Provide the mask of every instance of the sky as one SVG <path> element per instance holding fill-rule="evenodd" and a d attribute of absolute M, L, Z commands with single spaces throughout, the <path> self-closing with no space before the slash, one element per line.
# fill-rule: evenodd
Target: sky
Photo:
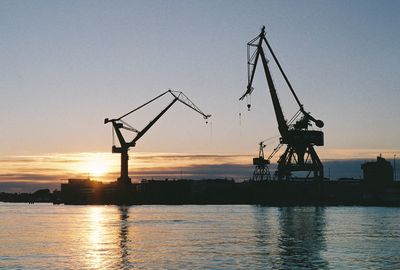
<path fill-rule="evenodd" d="M 197 172 L 198 166 L 228 166 L 215 176 L 235 171 L 231 166 L 248 166 L 240 178 L 251 172 L 251 156 L 258 154 L 258 141 L 278 135 L 275 117 L 263 72 L 256 72 L 251 111 L 247 111 L 246 103 L 238 100 L 245 90 L 247 82 L 246 43 L 259 34 L 261 27 L 265 24 L 268 39 L 306 110 L 324 121 L 325 146 L 317 149 L 323 160 L 369 160 L 381 153 L 390 159 L 400 150 L 399 99 L 400 72 L 397 65 L 400 61 L 400 1 L 82 1 L 4 1 L 0 3 L 0 109 L 2 130 L 0 134 L 0 191 L 1 183 L 59 183 L 60 179 L 90 173 L 95 176 L 96 167 L 103 167 L 102 177 L 114 175 L 118 168 L 119 156 L 110 154 L 112 142 L 111 127 L 103 124 L 104 118 L 118 117 L 168 89 L 183 91 L 195 104 L 212 117 L 208 124 L 197 114 L 181 104 L 175 104 L 130 151 L 132 155 L 152 156 L 153 167 L 168 168 L 182 167 L 181 162 L 190 172 Z M 298 108 L 271 61 L 271 70 L 285 115 L 289 120 Z M 170 101 L 166 99 L 147 107 L 145 111 L 126 120 L 140 130 Z M 194 161 L 188 165 L 180 159 L 170 163 L 154 157 L 165 156 L 190 156 Z M 156 170 L 148 175 L 137 169 L 131 160 L 130 172 L 134 175 L 160 176 Z M 276 146 L 276 141 L 266 146 L 267 153 Z M 353 168 L 347 172 L 353 176 L 359 175 Z M 187 173 L 201 178 L 202 173 Z M 63 162 L 71 157 L 75 162 Z"/>

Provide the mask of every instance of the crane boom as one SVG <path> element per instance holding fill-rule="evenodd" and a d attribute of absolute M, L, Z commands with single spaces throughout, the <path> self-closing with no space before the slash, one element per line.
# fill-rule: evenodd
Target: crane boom
<path fill-rule="evenodd" d="M 288 128 L 287 122 L 285 119 L 276 90 L 274 83 L 272 79 L 271 73 L 268 67 L 268 61 L 266 58 L 262 47 L 260 43 L 260 47 L 258 49 L 258 53 L 260 54 L 264 69 L 269 89 L 270 89 L 270 93 L 277 120 L 278 124 L 278 127 L 279 131 L 283 137 L 287 136 Z"/>
<path fill-rule="evenodd" d="M 120 120 L 125 117 L 140 109 L 145 106 L 160 98 L 166 94 L 172 91 L 170 90 L 168 90 L 166 91 L 154 98 L 145 103 L 138 107 L 123 115 L 116 120 Z"/>

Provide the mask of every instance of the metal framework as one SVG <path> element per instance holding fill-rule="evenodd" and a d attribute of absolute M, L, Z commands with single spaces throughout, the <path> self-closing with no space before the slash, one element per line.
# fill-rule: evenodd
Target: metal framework
<path fill-rule="evenodd" d="M 255 165 L 255 169 L 253 173 L 253 177 L 252 180 L 255 181 L 264 181 L 271 180 L 271 175 L 268 166 L 270 163 L 270 161 L 265 159 L 264 154 L 264 149 L 266 146 L 263 141 L 259 143 L 259 154 L 257 158 L 253 158 L 253 165 Z"/>
<path fill-rule="evenodd" d="M 118 147 L 114 145 L 112 147 L 112 153 L 121 153 L 121 171 L 120 176 L 118 179 L 118 183 L 123 184 L 131 184 L 131 180 L 128 173 L 128 162 L 129 158 L 128 151 L 130 147 L 134 147 L 136 143 L 172 106 L 178 101 L 200 114 L 205 118 L 203 119 L 208 119 L 211 115 L 203 113 L 183 92 L 177 91 L 168 90 L 163 93 L 118 118 L 112 119 L 105 118 L 104 124 L 111 122 L 113 126 L 113 130 L 117 136 L 120 146 Z M 140 131 L 134 128 L 124 121 L 122 119 L 131 114 L 146 106 L 156 100 L 169 93 L 173 96 L 173 100 L 152 120 Z M 132 140 L 127 142 L 122 134 L 121 129 L 127 130 L 136 133 L 136 135 Z"/>
<path fill-rule="evenodd" d="M 286 150 L 280 157 L 278 161 L 278 167 L 276 173 L 278 180 L 286 179 L 287 180 L 292 178 L 292 172 L 306 172 L 306 178 L 309 178 L 310 174 L 313 173 L 313 179 L 318 180 L 323 179 L 324 175 L 323 165 L 314 149 L 314 146 L 320 146 L 324 145 L 323 132 L 316 130 L 307 130 L 313 123 L 321 129 L 325 124 L 320 120 L 316 120 L 309 112 L 306 112 L 303 105 L 300 101 L 267 40 L 264 26 L 258 36 L 247 43 L 248 63 L 248 81 L 247 90 L 240 98 L 240 100 L 250 96 L 254 88 L 252 86 L 253 81 L 258 61 L 261 58 L 262 63 L 267 81 L 278 125 L 278 129 L 280 133 L 280 143 L 268 160 L 279 150 L 282 145 L 286 145 Z M 265 55 L 263 44 L 265 44 L 297 103 L 299 106 L 299 110 L 290 121 L 287 121 L 284 116 L 273 80 L 268 65 L 268 61 Z M 249 110 L 251 105 L 247 104 Z"/>

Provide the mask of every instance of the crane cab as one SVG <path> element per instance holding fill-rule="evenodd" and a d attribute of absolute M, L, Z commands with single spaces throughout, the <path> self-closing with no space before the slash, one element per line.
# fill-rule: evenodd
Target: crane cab
<path fill-rule="evenodd" d="M 287 136 L 281 137 L 280 139 L 280 143 L 285 144 L 297 144 L 301 141 L 301 144 L 308 144 L 318 146 L 323 146 L 324 144 L 324 136 L 322 131 L 312 130 L 289 130 Z"/>
<path fill-rule="evenodd" d="M 266 158 L 260 157 L 256 157 L 258 158 L 253 158 L 253 165 L 260 166 L 264 166 L 270 164 L 270 161 L 265 159 Z"/>

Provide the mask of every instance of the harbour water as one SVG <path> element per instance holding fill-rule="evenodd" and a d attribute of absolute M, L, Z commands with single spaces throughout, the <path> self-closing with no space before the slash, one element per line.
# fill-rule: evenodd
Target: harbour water
<path fill-rule="evenodd" d="M 129 207 L 107 206 L 73 206 L 42 204 L 22 204 L 0 203 L 0 269 L 400 269 L 400 208 L 380 207 L 269 207 L 245 205 L 211 206 L 133 206 Z"/>

